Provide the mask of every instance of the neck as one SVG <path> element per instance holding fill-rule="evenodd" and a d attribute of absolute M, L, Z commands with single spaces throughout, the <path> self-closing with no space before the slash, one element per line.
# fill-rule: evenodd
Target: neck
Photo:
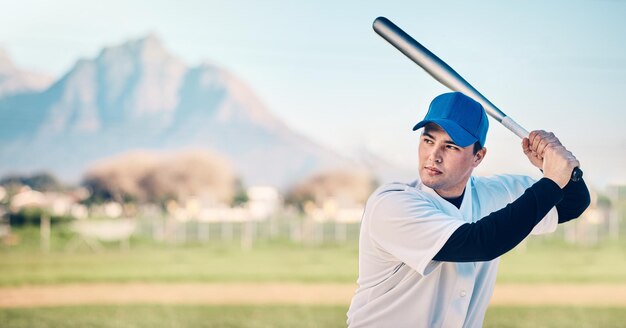
<path fill-rule="evenodd" d="M 459 197 L 464 194 L 463 193 L 467 184 L 469 177 L 468 177 L 463 183 L 451 188 L 443 189 L 434 189 L 434 190 L 437 194 L 443 198 L 455 198 Z"/>
<path fill-rule="evenodd" d="M 465 185 L 463 185 L 462 189 L 458 190 L 451 191 L 449 190 L 435 190 L 436 193 L 443 198 L 451 199 L 460 197 L 461 196 L 462 196 L 465 189 Z"/>
<path fill-rule="evenodd" d="M 462 194 L 460 196 L 453 198 L 443 198 L 447 201 L 453 205 L 458 209 L 460 209 L 461 205 L 462 204 L 465 191 L 465 189 Z"/>

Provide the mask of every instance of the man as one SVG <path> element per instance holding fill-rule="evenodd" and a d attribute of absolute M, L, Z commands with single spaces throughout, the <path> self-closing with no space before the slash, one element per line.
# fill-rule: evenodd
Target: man
<path fill-rule="evenodd" d="M 419 180 L 410 184 L 394 183 L 381 186 L 369 198 L 362 219 L 359 244 L 359 271 L 358 286 L 348 312 L 348 326 L 354 327 L 481 327 L 494 287 L 499 257 L 517 245 L 531 232 L 536 234 L 554 232 L 556 225 L 578 217 L 591 202 L 585 182 L 570 182 L 571 172 L 580 164 L 552 133 L 534 131 L 522 141 L 522 149 L 532 164 L 542 170 L 544 177 L 535 183 L 530 177 L 507 175 L 488 177 L 471 176 L 473 169 L 479 165 L 486 155 L 485 143 L 488 127 L 488 119 L 481 105 L 463 94 L 456 92 L 440 95 L 434 99 L 425 118 L 413 130 L 424 128 L 419 144 Z"/>

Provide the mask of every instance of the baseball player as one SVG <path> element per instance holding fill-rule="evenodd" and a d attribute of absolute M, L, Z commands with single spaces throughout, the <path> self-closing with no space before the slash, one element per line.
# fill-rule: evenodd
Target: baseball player
<path fill-rule="evenodd" d="M 419 180 L 408 184 L 392 183 L 381 186 L 371 195 L 366 205 L 360 229 L 358 286 L 347 314 L 348 327 L 481 327 L 495 284 L 499 256 L 512 249 L 528 235 L 554 232 L 557 225 L 580 216 L 590 203 L 590 196 L 584 181 L 572 182 L 570 176 L 578 161 L 551 132 L 534 131 L 522 141 L 522 149 L 532 164 L 542 170 L 544 177 L 537 181 L 525 176 L 503 175 L 488 177 L 471 176 L 473 169 L 481 163 L 488 151 L 484 148 L 488 127 L 488 120 L 482 105 L 461 93 L 455 92 L 440 95 L 433 100 L 425 117 L 413 130 L 423 129 L 419 144 Z"/>

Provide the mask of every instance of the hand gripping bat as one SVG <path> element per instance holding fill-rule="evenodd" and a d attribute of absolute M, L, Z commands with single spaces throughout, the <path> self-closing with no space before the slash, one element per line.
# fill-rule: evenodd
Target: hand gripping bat
<path fill-rule="evenodd" d="M 384 17 L 377 17 L 373 23 L 373 30 L 378 34 L 399 50 L 417 64 L 438 81 L 453 91 L 458 91 L 470 97 L 481 104 L 485 110 L 487 114 L 499 122 L 522 139 L 529 136 L 529 132 L 508 116 L 487 99 L 462 77 L 442 60 L 423 46 L 393 23 Z M 572 172 L 571 181 L 578 181 L 582 178 L 583 172 L 577 167 Z"/>

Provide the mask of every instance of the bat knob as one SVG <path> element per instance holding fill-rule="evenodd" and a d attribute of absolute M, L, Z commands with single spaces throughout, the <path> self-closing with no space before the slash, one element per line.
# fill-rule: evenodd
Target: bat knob
<path fill-rule="evenodd" d="M 580 181 L 583 175 L 582 169 L 581 171 L 580 168 L 577 167 L 573 170 L 570 181 L 576 182 Z"/>

